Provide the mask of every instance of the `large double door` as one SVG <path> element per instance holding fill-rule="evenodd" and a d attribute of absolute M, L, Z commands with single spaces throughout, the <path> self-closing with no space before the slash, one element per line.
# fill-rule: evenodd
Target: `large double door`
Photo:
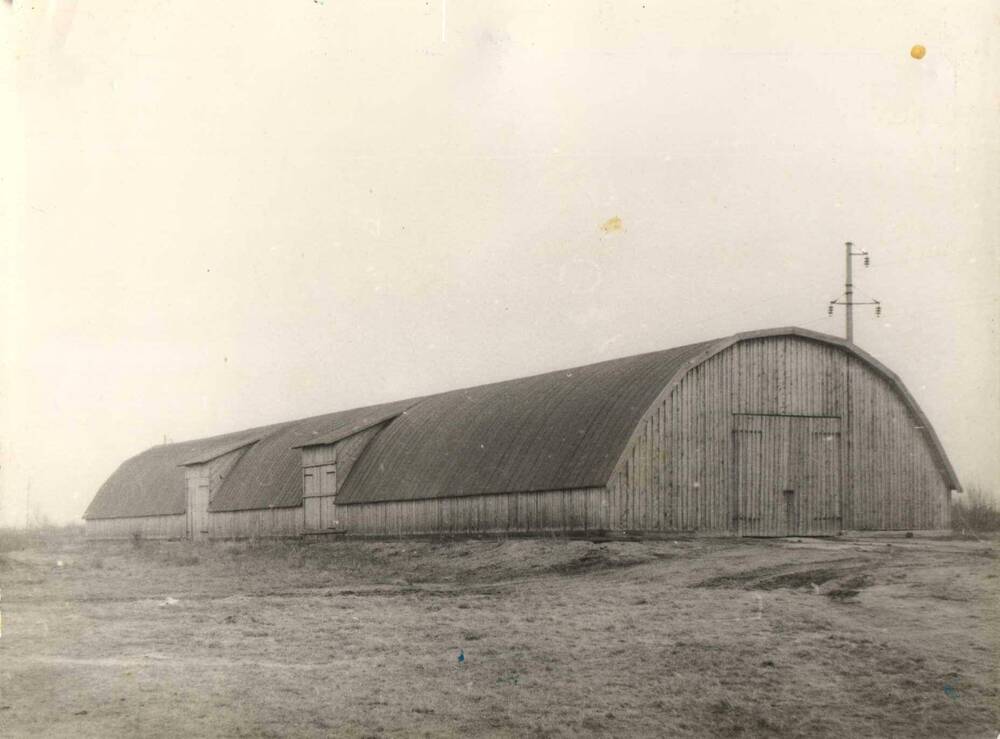
<path fill-rule="evenodd" d="M 836 417 L 738 414 L 733 416 L 735 507 L 738 534 L 749 536 L 827 535 L 839 533 L 841 526 L 841 436 L 840 419 Z"/>
<path fill-rule="evenodd" d="M 305 529 L 310 531 L 329 530 L 337 527 L 337 517 L 335 500 L 337 487 L 336 470 L 336 464 L 326 464 L 303 468 L 303 501 Z"/>

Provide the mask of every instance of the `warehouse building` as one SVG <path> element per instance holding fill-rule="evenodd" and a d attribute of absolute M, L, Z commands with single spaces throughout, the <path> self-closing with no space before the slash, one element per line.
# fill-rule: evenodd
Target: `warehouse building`
<path fill-rule="evenodd" d="M 665 532 L 754 536 L 833 535 L 846 530 L 938 530 L 950 526 L 950 493 L 961 488 L 933 428 L 897 376 L 867 354 L 844 340 L 795 327 L 754 332 L 530 377 L 288 422 L 196 441 L 157 446 L 125 461 L 100 489 L 85 514 L 88 535 L 98 538 L 225 538 L 330 532 L 375 535 L 565 532 Z"/>

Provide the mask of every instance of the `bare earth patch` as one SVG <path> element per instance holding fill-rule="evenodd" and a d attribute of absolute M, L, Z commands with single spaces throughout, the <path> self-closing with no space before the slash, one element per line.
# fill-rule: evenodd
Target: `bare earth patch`
<path fill-rule="evenodd" d="M 592 542 L 557 539 L 426 541 L 335 541 L 103 543 L 58 540 L 0 554 L 3 624 L 0 642 L 0 736 L 590 736 L 995 737 L 1000 729 L 998 682 L 998 564 L 994 542 L 918 539 Z"/>

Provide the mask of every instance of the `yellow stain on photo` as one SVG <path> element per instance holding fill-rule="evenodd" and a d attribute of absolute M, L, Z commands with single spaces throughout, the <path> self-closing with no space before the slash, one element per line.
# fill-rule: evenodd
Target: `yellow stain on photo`
<path fill-rule="evenodd" d="M 600 226 L 601 230 L 607 233 L 623 230 L 623 224 L 622 219 L 618 216 L 614 216 L 606 221 Z"/>

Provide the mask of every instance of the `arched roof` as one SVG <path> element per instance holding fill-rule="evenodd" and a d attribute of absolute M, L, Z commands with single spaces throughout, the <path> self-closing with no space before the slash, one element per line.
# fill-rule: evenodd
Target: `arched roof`
<path fill-rule="evenodd" d="M 196 440 L 155 446 L 123 462 L 100 488 L 82 517 L 89 519 L 181 514 L 185 513 L 187 488 L 184 470 L 181 465 L 190 460 L 204 458 L 210 459 L 253 442 L 285 424 L 279 424 Z"/>
<path fill-rule="evenodd" d="M 338 504 L 448 497 L 507 492 L 522 492 L 605 486 L 620 453 L 640 419 L 672 376 L 715 342 L 706 342 L 452 392 L 424 399 L 395 420 L 370 443 L 353 468 L 337 497 Z"/>
<path fill-rule="evenodd" d="M 738 342 L 771 336 L 790 335 L 833 345 L 865 362 L 888 380 L 919 421 L 945 480 L 954 490 L 962 489 L 932 426 L 897 376 L 868 354 L 842 339 L 802 329 L 791 327 L 743 333 L 716 340 L 531 377 L 446 393 L 423 400 L 391 423 L 364 451 L 337 496 L 338 504 L 411 500 L 509 492 L 524 492 L 605 486 L 646 416 L 691 369 Z"/>
<path fill-rule="evenodd" d="M 250 447 L 226 477 L 210 504 L 210 511 L 224 511 L 301 506 L 302 489 L 301 451 L 297 447 L 318 442 L 331 443 L 359 432 L 397 416 L 420 400 L 410 399 L 380 405 L 334 413 L 301 420 L 282 426 Z"/>
<path fill-rule="evenodd" d="M 125 462 L 98 491 L 84 518 L 102 518 L 184 513 L 186 487 L 182 465 L 203 462 L 238 448 L 249 447 L 211 499 L 210 510 L 219 511 L 298 506 L 301 502 L 300 446 L 333 442 L 386 421 L 392 421 L 367 445 L 338 494 L 338 503 L 344 504 L 605 486 L 646 414 L 689 370 L 737 342 L 767 336 L 794 335 L 840 347 L 870 365 L 892 384 L 923 427 L 943 476 L 955 490 L 961 486 L 929 422 L 896 375 L 855 346 L 838 338 L 796 328 L 783 328 L 744 334 L 570 369 L 370 407 L 355 409 L 194 441 L 155 447 Z"/>
<path fill-rule="evenodd" d="M 296 506 L 301 504 L 300 450 L 292 448 L 322 436 L 335 441 L 393 417 L 418 400 L 411 399 L 386 404 L 338 412 L 191 441 L 155 446 L 125 461 L 100 488 L 83 516 L 88 519 L 183 514 L 186 509 L 186 483 L 184 466 L 208 461 L 231 451 L 249 446 L 246 452 L 215 493 L 209 508 L 214 511 Z"/>

